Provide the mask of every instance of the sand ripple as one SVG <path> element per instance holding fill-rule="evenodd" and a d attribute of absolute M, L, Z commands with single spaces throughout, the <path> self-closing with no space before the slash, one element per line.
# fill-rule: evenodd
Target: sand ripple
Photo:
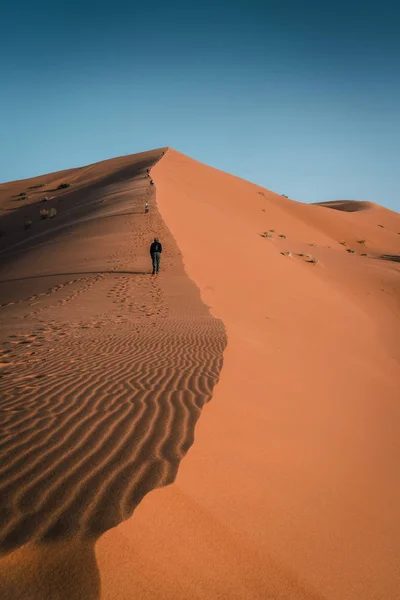
<path fill-rule="evenodd" d="M 193 443 L 195 426 L 203 406 L 210 399 L 221 368 L 225 339 L 222 323 L 208 315 L 188 318 L 163 318 L 141 326 L 125 323 L 102 329 L 97 328 L 81 330 L 81 337 L 66 338 L 45 364 L 38 360 L 21 378 L 22 389 L 16 389 L 16 379 L 4 377 L 2 381 L 0 456 L 0 546 L 5 553 L 31 540 L 42 541 L 78 536 L 97 536 L 129 516 L 147 492 L 173 481 L 180 461 Z"/>

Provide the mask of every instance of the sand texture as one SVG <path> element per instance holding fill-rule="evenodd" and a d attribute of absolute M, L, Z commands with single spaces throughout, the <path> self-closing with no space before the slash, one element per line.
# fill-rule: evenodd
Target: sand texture
<path fill-rule="evenodd" d="M 158 156 L 152 153 L 126 168 L 115 170 L 115 177 L 107 176 L 105 188 L 99 184 L 110 165 L 99 165 L 91 170 L 92 182 L 76 177 L 72 191 L 57 202 L 57 216 L 44 222 L 36 221 L 28 232 L 12 234 L 20 213 L 12 211 L 5 226 L 4 268 L 1 273 L 2 300 L 1 379 L 0 549 L 4 557 L 0 580 L 1 598 L 82 597 L 82 588 L 60 590 L 57 564 L 40 578 L 40 588 L 29 579 L 21 586 L 21 568 L 42 554 L 47 565 L 49 550 L 64 557 L 60 562 L 67 565 L 68 546 L 75 549 L 74 570 L 77 560 L 91 563 L 96 574 L 92 545 L 101 534 L 129 517 L 148 491 L 173 482 L 181 460 L 193 442 L 195 426 L 204 404 L 210 400 L 221 369 L 226 338 L 222 321 L 211 316 L 194 283 L 185 275 L 178 249 L 155 207 L 154 187 L 142 173 Z M 155 234 L 163 240 L 162 273 L 156 278 L 148 274 L 151 266 L 148 248 Z M 97 597 L 98 585 L 91 585 L 85 594 Z M 143 212 L 146 197 L 152 206 L 149 216 Z M 24 212 L 35 212 L 36 205 L 24 207 Z"/>
<path fill-rule="evenodd" d="M 6 599 L 209 600 L 397 600 L 400 587 L 400 483 L 397 464 L 400 453 L 400 302 L 400 215 L 373 203 L 342 200 L 307 206 L 197 162 L 173 150 L 163 149 L 0 186 L 0 318 L 1 324 L 0 399 L 0 597 Z M 151 277 L 148 246 L 156 234 L 164 246 L 160 276 Z M 53 218 L 40 219 L 41 207 L 58 210 Z M 150 214 L 144 215 L 145 199 L 150 200 Z M 57 190 L 64 181 L 72 186 Z"/>

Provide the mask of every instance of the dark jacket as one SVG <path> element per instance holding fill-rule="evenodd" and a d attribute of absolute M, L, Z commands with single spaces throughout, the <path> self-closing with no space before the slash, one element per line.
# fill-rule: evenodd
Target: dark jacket
<path fill-rule="evenodd" d="M 162 251 L 162 246 L 160 242 L 153 242 L 151 245 L 150 249 L 150 253 L 151 257 L 154 253 L 158 252 L 161 253 Z"/>

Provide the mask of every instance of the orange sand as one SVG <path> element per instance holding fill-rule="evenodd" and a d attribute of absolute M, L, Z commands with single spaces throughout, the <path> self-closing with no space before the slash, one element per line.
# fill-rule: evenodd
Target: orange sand
<path fill-rule="evenodd" d="M 346 201 L 319 206 L 300 204 L 168 150 L 160 161 L 161 150 L 30 180 L 27 185 L 74 180 L 72 189 L 61 192 L 56 220 L 37 224 L 28 234 L 21 229 L 22 212 L 35 215 L 39 207 L 30 199 L 14 202 L 23 182 L 0 185 L 0 200 L 7 209 L 0 226 L 8 234 L 0 240 L 0 287 L 6 376 L 0 382 L 8 396 L 5 414 L 14 438 L 4 437 L 6 451 L 19 463 L 9 444 L 20 445 L 19 427 L 29 434 L 57 423 L 59 409 L 65 435 L 88 430 L 79 423 L 92 423 L 87 452 L 83 437 L 71 437 L 75 444 L 61 452 L 63 439 L 46 446 L 35 467 L 20 463 L 27 475 L 4 463 L 11 492 L 9 536 L 2 537 L 4 557 L 0 562 L 0 594 L 3 598 L 132 600 L 241 599 L 396 599 L 400 588 L 400 526 L 397 517 L 400 487 L 396 460 L 399 454 L 399 286 L 400 216 L 376 205 Z M 156 233 L 164 243 L 162 274 L 154 283 L 148 275 L 148 243 Z M 151 409 L 135 433 L 130 397 L 142 403 L 145 389 Z M 190 446 L 202 403 L 194 403 L 202 395 L 211 400 L 196 427 L 196 439 L 171 486 L 143 494 L 172 482 L 179 462 Z M 33 343 L 40 359 L 55 351 L 44 374 L 57 379 L 42 382 L 43 368 L 25 346 Z M 153 202 L 149 221 L 140 213 L 146 197 Z M 221 319 L 227 335 L 223 369 L 219 372 L 223 337 Z M 83 466 L 74 459 L 74 447 L 82 449 Z M 187 276 L 199 287 L 202 301 L 211 308 L 211 317 Z M 117 450 L 122 433 L 127 442 L 123 454 Z M 148 167 L 156 185 L 149 188 Z M 50 456 L 54 471 L 44 470 Z M 31 444 L 28 459 L 37 460 Z M 271 239 L 260 234 L 274 228 Z M 155 211 L 154 192 L 160 214 Z"/>
<path fill-rule="evenodd" d="M 400 588 L 400 526 L 398 516 L 400 486 L 397 463 L 400 450 L 399 387 L 399 264 L 360 256 L 359 252 L 394 254 L 400 251 L 400 220 L 398 214 L 370 204 L 361 212 L 342 212 L 324 207 L 302 205 L 205 166 L 171 150 L 151 172 L 157 184 L 157 200 L 161 214 L 178 242 L 188 274 L 200 287 L 202 297 L 226 326 L 228 341 L 220 383 L 196 431 L 196 440 L 172 487 L 154 492 L 139 506 L 133 518 L 108 533 L 97 543 L 96 554 L 99 562 L 104 599 L 264 598 L 396 599 Z M 294 254 L 309 252 L 321 261 L 315 265 Z M 339 242 L 345 239 L 358 255 L 348 254 Z M 275 228 L 274 240 L 262 238 L 260 232 Z M 292 259 L 280 254 L 291 250 Z"/>

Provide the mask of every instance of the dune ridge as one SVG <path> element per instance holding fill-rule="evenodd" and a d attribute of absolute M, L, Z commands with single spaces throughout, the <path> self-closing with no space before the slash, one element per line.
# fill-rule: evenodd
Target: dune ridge
<path fill-rule="evenodd" d="M 270 599 L 371 600 L 397 600 L 400 578 L 398 566 L 400 554 L 397 500 L 400 496 L 397 460 L 399 453 L 400 329 L 400 284 L 398 263 L 379 257 L 400 254 L 400 215 L 376 205 L 362 211 L 350 212 L 296 202 L 202 164 L 171 149 L 152 170 L 159 208 L 180 248 L 188 275 L 196 282 L 213 315 L 223 320 L 228 339 L 221 376 L 205 418 L 199 422 L 194 446 L 180 468 L 175 484 L 147 496 L 133 517 L 101 537 L 96 546 L 102 589 L 102 600 L 216 598 L 264 600 Z"/>

